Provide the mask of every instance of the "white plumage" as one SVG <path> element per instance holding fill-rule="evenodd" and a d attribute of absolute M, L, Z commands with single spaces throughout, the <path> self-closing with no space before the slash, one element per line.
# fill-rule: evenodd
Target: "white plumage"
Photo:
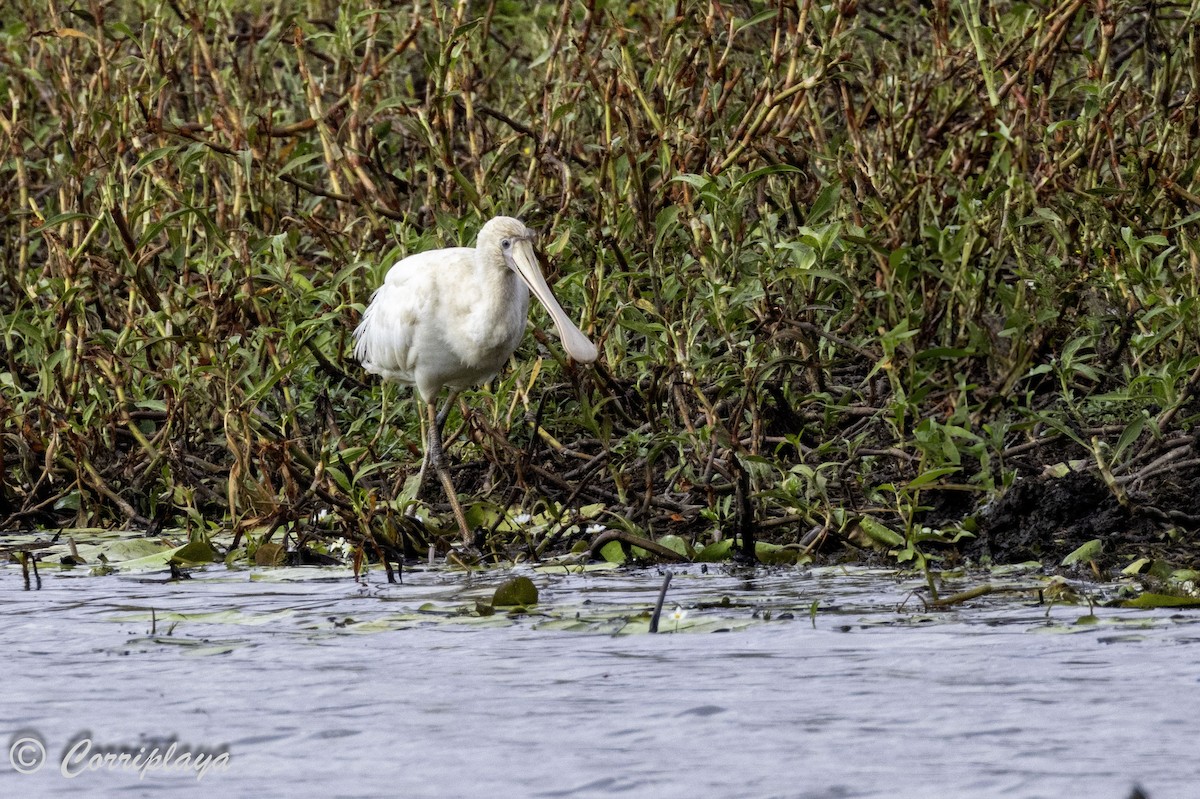
<path fill-rule="evenodd" d="M 434 462 L 466 542 L 470 543 L 470 533 L 444 463 L 439 427 L 445 416 L 436 414 L 436 401 L 443 388 L 450 389 L 447 410 L 460 390 L 483 382 L 499 372 L 524 337 L 531 290 L 547 309 L 568 355 L 579 363 L 592 363 L 598 355 L 595 346 L 570 320 L 554 298 L 538 266 L 533 247 L 534 234 L 518 219 L 496 216 L 481 228 L 475 248 L 457 247 L 421 252 L 395 263 L 374 295 L 354 333 L 354 354 L 366 370 L 387 380 L 413 385 L 425 403 L 431 424 L 426 458 Z"/>

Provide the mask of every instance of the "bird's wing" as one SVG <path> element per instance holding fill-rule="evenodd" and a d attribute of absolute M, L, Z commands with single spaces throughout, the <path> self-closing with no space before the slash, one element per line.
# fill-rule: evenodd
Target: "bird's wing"
<path fill-rule="evenodd" d="M 422 327 L 436 311 L 439 300 L 439 278 L 448 259 L 465 257 L 469 260 L 473 251 L 468 248 L 451 248 L 415 254 L 396 263 L 389 271 L 382 285 L 376 290 L 354 334 L 355 342 L 354 355 L 367 372 L 379 375 L 385 379 L 413 383 L 420 349 L 418 342 Z"/>
<path fill-rule="evenodd" d="M 376 290 L 354 334 L 355 340 L 354 357 L 361 363 L 367 372 L 380 375 L 385 379 L 407 382 L 413 367 L 410 357 L 415 329 L 419 317 L 411 296 L 386 283 Z"/>

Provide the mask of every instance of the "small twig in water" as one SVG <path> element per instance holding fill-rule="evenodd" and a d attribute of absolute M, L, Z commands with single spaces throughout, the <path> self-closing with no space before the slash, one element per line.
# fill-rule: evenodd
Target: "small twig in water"
<path fill-rule="evenodd" d="M 35 582 L 37 591 L 42 588 L 42 582 L 37 567 L 37 559 L 31 553 L 26 551 L 21 553 L 20 558 L 23 573 L 25 590 L 31 590 L 30 570 L 31 568 Z"/>
<path fill-rule="evenodd" d="M 932 600 L 926 604 L 935 607 L 946 607 L 962 603 L 981 596 L 989 594 L 996 590 L 991 584 L 985 584 L 945 597 Z"/>
<path fill-rule="evenodd" d="M 655 609 L 650 622 L 649 632 L 654 634 L 658 632 L 660 618 L 665 599 L 666 594 L 673 575 L 671 571 L 668 570 L 664 572 L 664 579 L 660 591 Z"/>

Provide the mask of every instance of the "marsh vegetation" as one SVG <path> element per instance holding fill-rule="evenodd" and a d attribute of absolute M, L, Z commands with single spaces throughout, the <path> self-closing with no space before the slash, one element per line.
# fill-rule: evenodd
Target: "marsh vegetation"
<path fill-rule="evenodd" d="M 447 425 L 456 481 L 486 550 L 509 558 L 569 551 L 606 526 L 691 549 L 755 535 L 772 558 L 888 557 L 918 566 L 929 558 L 1059 560 L 1091 541 L 1089 562 L 1120 567 L 1137 558 L 1190 562 L 1200 521 L 1200 402 L 1200 11 L 1195 4 L 1067 0 L 1049 3 L 606 3 L 130 2 L 9 5 L 0 18 L 0 335 L 0 528 L 125 527 L 201 538 L 225 530 L 238 558 L 273 540 L 295 559 L 325 553 L 341 538 L 360 554 L 419 553 L 456 530 L 442 507 L 408 520 L 403 482 L 419 466 L 420 415 L 406 398 L 368 378 L 350 357 L 350 332 L 389 265 L 422 248 L 468 243 L 489 216 L 508 213 L 541 230 L 540 255 L 558 297 L 602 351 L 595 368 L 568 363 L 539 313 L 514 362 Z"/>

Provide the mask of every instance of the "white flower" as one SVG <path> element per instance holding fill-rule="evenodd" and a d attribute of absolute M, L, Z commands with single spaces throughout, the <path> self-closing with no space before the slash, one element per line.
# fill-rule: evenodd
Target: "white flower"
<path fill-rule="evenodd" d="M 513 521 L 517 524 L 521 525 L 528 524 L 532 519 L 531 514 L 527 513 L 521 513 L 513 516 Z"/>
<path fill-rule="evenodd" d="M 590 525 L 586 529 L 586 534 L 591 535 L 595 535 L 599 533 L 604 532 L 607 528 L 603 524 L 595 523 Z"/>
<path fill-rule="evenodd" d="M 687 611 L 680 606 L 676 606 L 675 610 L 670 614 L 669 618 L 674 620 L 675 624 L 675 632 L 678 632 L 679 624 L 687 615 Z"/>

